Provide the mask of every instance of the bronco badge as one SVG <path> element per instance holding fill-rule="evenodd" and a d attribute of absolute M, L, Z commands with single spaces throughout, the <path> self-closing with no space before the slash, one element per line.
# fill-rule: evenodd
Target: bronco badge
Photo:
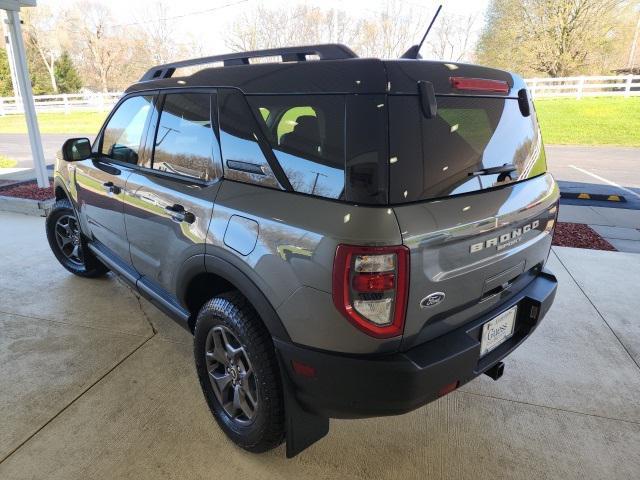
<path fill-rule="evenodd" d="M 505 248 L 516 244 L 522 239 L 522 235 L 530 231 L 535 229 L 540 225 L 540 220 L 536 220 L 531 223 L 507 233 L 503 234 L 498 237 L 491 238 L 483 242 L 470 245 L 470 253 L 474 253 L 490 247 L 495 247 L 499 251 Z"/>

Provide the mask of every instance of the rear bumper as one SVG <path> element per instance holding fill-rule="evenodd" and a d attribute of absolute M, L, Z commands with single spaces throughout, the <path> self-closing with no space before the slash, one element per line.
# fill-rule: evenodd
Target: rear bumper
<path fill-rule="evenodd" d="M 457 381 L 461 385 L 476 377 L 500 361 L 531 335 L 550 307 L 555 297 L 557 281 L 554 275 L 544 269 L 533 281 L 518 294 L 492 311 L 449 333 L 404 352 L 387 355 L 359 356 L 336 354 L 318 351 L 275 340 L 276 348 L 294 388 L 297 399 L 308 411 L 334 418 L 359 418 L 400 414 L 413 410 L 438 398 L 442 388 Z M 516 304 L 518 309 L 513 336 L 495 350 L 479 359 L 482 324 Z M 297 361 L 312 366 L 315 370 L 315 376 L 311 378 L 293 372 L 292 361 Z"/>

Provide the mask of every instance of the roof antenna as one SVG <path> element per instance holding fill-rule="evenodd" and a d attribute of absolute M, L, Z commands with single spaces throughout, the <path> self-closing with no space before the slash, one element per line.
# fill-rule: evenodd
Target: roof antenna
<path fill-rule="evenodd" d="M 438 6 L 438 7 L 420 43 L 409 48 L 400 58 L 407 59 L 420 59 L 422 58 L 419 53 L 420 50 L 435 21 L 439 14 L 442 8 L 442 4 Z"/>

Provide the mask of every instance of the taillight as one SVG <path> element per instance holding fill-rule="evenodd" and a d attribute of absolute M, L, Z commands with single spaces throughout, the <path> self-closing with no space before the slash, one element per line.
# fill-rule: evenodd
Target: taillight
<path fill-rule="evenodd" d="M 359 329 L 372 336 L 379 338 L 387 338 L 401 335 L 404 327 L 408 289 L 409 261 L 409 249 L 404 246 L 380 247 L 370 247 L 346 245 L 338 245 L 336 252 L 333 274 L 333 298 L 336 308 Z"/>
<path fill-rule="evenodd" d="M 462 77 L 450 77 L 450 81 L 453 88 L 460 90 L 464 90 L 481 91 L 503 93 L 508 93 L 510 88 L 508 83 L 505 81 L 489 79 Z"/>

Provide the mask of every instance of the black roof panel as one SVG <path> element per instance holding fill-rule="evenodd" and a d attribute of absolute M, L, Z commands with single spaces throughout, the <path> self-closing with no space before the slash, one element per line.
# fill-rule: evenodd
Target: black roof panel
<path fill-rule="evenodd" d="M 424 80 L 432 82 L 436 94 L 455 94 L 472 95 L 474 92 L 461 92 L 452 88 L 450 77 L 466 77 L 506 81 L 510 87 L 509 96 L 517 96 L 517 91 L 525 86 L 520 77 L 502 70 L 462 63 L 407 59 L 393 60 L 365 59 L 357 58 L 293 61 L 222 66 L 204 68 L 189 76 L 161 78 L 138 82 L 127 89 L 127 93 L 149 89 L 177 87 L 235 87 L 247 94 L 294 94 L 298 93 L 327 94 L 378 94 L 382 93 L 399 94 L 417 94 L 417 81 Z M 154 71 L 164 72 L 174 64 L 151 68 L 143 78 L 149 78 Z"/>
<path fill-rule="evenodd" d="M 352 58 L 343 60 L 325 60 L 258 64 L 205 68 L 189 76 L 168 78 L 139 82 L 128 88 L 127 92 L 158 88 L 179 87 L 235 87 L 247 94 L 343 93 L 386 93 L 387 81 L 384 64 L 381 60 Z"/>

